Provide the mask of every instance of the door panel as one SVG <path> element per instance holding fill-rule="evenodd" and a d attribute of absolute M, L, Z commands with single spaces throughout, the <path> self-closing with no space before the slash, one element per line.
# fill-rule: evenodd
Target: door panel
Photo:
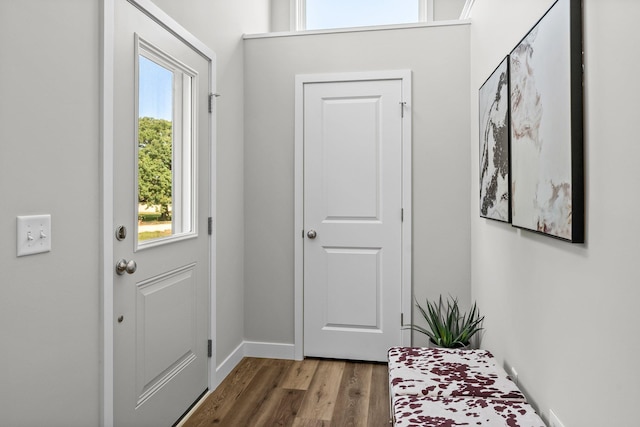
<path fill-rule="evenodd" d="M 167 382 L 195 359 L 197 348 L 197 311 L 195 265 L 191 265 L 137 284 L 137 308 L 136 361 L 138 404 L 142 403 L 150 394 Z"/>
<path fill-rule="evenodd" d="M 380 141 L 378 133 L 380 98 L 357 98 L 325 99 L 322 106 L 323 121 L 323 136 L 324 160 L 322 174 L 326 181 L 323 197 L 327 200 L 323 203 L 327 210 L 325 220 L 378 219 L 380 196 L 378 175 L 379 167 Z M 350 121 L 349 126 L 344 126 L 344 120 L 348 117 Z"/>
<path fill-rule="evenodd" d="M 307 83 L 304 88 L 304 228 L 316 232 L 316 238 L 305 237 L 304 250 L 304 355 L 314 356 L 384 361 L 389 347 L 401 343 L 402 225 L 401 219 L 402 197 L 402 119 L 401 114 L 402 80 L 376 80 L 347 82 Z"/>
<path fill-rule="evenodd" d="M 324 328 L 361 329 L 373 329 L 380 330 L 380 249 L 349 248 L 325 248 L 327 269 L 327 282 L 319 285 L 326 285 L 327 302 L 326 300 L 327 314 Z"/>
<path fill-rule="evenodd" d="M 130 231 L 124 239 L 114 239 L 114 266 L 119 259 L 136 262 L 137 268 L 117 274 L 114 268 L 114 419 L 117 426 L 171 426 L 208 387 L 207 343 L 209 335 L 209 238 L 207 231 L 210 201 L 210 126 L 208 108 L 210 61 L 126 0 L 117 0 L 115 4 L 114 165 L 114 222 Z M 161 216 L 150 223 L 146 215 L 156 212 Z M 151 173 L 146 176 L 144 168 L 151 168 Z"/>

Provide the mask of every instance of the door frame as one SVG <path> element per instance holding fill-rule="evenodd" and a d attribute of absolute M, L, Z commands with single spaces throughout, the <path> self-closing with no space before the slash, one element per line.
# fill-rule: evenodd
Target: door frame
<path fill-rule="evenodd" d="M 305 74 L 295 75 L 295 131 L 294 154 L 294 358 L 301 361 L 304 357 L 304 297 L 304 238 L 302 234 L 304 227 L 304 85 L 313 83 L 350 82 L 380 80 L 401 80 L 403 105 L 397 108 L 403 108 L 404 119 L 402 125 L 402 197 L 403 217 L 402 228 L 401 311 L 409 322 L 411 318 L 412 271 L 412 134 L 411 70 L 389 70 L 383 71 L 316 74 Z M 411 331 L 407 329 L 401 332 L 401 345 L 411 345 Z"/>
<path fill-rule="evenodd" d="M 100 69 L 101 121 L 100 137 L 101 141 L 101 188 L 100 249 L 101 247 L 100 276 L 101 289 L 99 302 L 101 330 L 100 343 L 100 416 L 99 423 L 101 427 L 114 427 L 114 300 L 113 296 L 114 286 L 114 241 L 115 225 L 113 220 L 114 192 L 113 184 L 114 150 L 114 93 L 115 77 L 114 73 L 115 53 L 114 45 L 115 29 L 115 2 L 120 0 L 101 0 L 101 36 L 100 44 L 102 64 Z M 216 57 L 214 52 L 149 0 L 126 0 L 134 6 L 205 57 L 209 63 L 209 93 L 216 93 Z M 209 295 L 209 338 L 213 340 L 212 356 L 208 360 L 208 386 L 211 391 L 217 383 L 216 372 L 216 342 L 215 338 L 216 324 L 215 312 L 216 300 L 215 262 L 216 258 L 216 234 L 213 226 L 209 244 Z M 210 135 L 209 184 L 211 193 L 209 211 L 215 225 L 216 222 L 216 175 L 215 171 L 216 159 L 216 98 L 211 96 L 212 110 L 209 121 Z"/>

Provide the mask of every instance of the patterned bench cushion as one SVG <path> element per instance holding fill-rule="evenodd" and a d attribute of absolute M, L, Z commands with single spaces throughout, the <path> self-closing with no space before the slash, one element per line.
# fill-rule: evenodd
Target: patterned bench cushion
<path fill-rule="evenodd" d="M 393 406 L 394 423 L 396 427 L 443 427 L 466 426 L 507 427 L 545 427 L 544 423 L 528 403 L 519 401 L 467 398 L 463 397 L 451 398 L 437 398 L 421 396 L 399 396 Z"/>
<path fill-rule="evenodd" d="M 469 397 L 526 401 L 525 397 L 509 378 L 504 370 L 498 366 L 496 360 L 488 350 L 471 350 L 424 348 L 394 347 L 389 350 L 389 369 L 390 391 L 392 400 L 398 396 L 409 395 L 440 397 Z"/>

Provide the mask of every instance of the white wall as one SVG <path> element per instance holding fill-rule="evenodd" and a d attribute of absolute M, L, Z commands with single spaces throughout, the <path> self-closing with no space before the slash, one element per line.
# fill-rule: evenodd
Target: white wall
<path fill-rule="evenodd" d="M 446 20 L 455 20 L 459 19 L 461 13 L 466 2 L 466 0 L 434 0 L 434 6 L 433 8 L 434 16 L 433 20 L 437 21 Z"/>
<path fill-rule="evenodd" d="M 97 425 L 99 414 L 99 231 L 100 227 L 99 198 L 99 1 L 71 0 L 55 1 L 0 1 L 0 236 L 0 425 L 16 427 L 23 426 L 82 427 Z M 52 252 L 16 258 L 16 215 L 52 214 Z"/>
<path fill-rule="evenodd" d="M 244 335 L 244 199 L 243 195 L 244 175 L 243 143 L 244 137 L 244 125 L 243 114 L 244 102 L 243 73 L 244 67 L 242 35 L 247 32 L 263 32 L 268 30 L 269 22 L 268 0 L 216 1 L 186 0 L 153 0 L 157 5 L 213 50 L 217 58 L 217 88 L 221 96 L 217 102 L 217 192 L 215 196 L 217 205 L 217 224 L 215 224 L 217 240 L 216 278 L 217 284 L 217 303 L 216 360 L 219 365 L 243 341 Z"/>
<path fill-rule="evenodd" d="M 640 92 L 640 61 L 636 53 L 640 35 L 633 29 L 640 14 L 640 3 L 628 0 L 584 0 L 585 94 L 585 139 L 587 244 L 572 245 L 479 218 L 477 208 L 478 145 L 477 90 L 496 65 L 515 45 L 551 4 L 551 0 L 540 1 L 478 0 L 472 11 L 471 42 L 471 166 L 472 293 L 486 317 L 483 346 L 491 350 L 509 366 L 515 366 L 522 386 L 546 418 L 551 408 L 568 427 L 629 426 L 638 424 L 637 403 L 640 397 L 640 369 L 637 365 L 640 337 L 636 330 L 640 320 L 637 261 L 640 257 L 640 223 L 636 217 L 640 204 L 638 195 L 640 147 L 636 130 L 640 109 L 636 95 Z"/>
<path fill-rule="evenodd" d="M 280 31 L 291 31 L 290 25 L 291 21 L 290 10 L 291 0 L 270 0 L 270 27 L 269 31 L 273 32 Z"/>
<path fill-rule="evenodd" d="M 459 25 L 410 29 L 247 39 L 245 45 L 245 330 L 247 340 L 291 344 L 294 340 L 294 285 L 293 278 L 294 240 L 299 234 L 294 229 L 294 80 L 296 74 L 403 69 L 413 69 L 413 281 L 416 296 L 420 299 L 437 297 L 440 293 L 459 295 L 463 304 L 468 303 L 470 292 L 469 263 L 469 122 L 469 25 Z"/>

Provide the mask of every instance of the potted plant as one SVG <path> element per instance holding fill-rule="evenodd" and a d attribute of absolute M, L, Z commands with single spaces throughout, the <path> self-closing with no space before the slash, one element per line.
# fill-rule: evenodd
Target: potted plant
<path fill-rule="evenodd" d="M 459 307 L 457 298 L 451 297 L 445 302 L 440 295 L 438 302 L 426 300 L 425 308 L 416 301 L 416 306 L 427 323 L 428 327 L 426 328 L 412 323 L 406 327 L 424 334 L 428 336 L 432 345 L 445 348 L 464 348 L 468 347 L 473 336 L 484 328 L 480 327 L 485 316 L 480 316 L 475 301 L 469 312 L 462 313 Z"/>

